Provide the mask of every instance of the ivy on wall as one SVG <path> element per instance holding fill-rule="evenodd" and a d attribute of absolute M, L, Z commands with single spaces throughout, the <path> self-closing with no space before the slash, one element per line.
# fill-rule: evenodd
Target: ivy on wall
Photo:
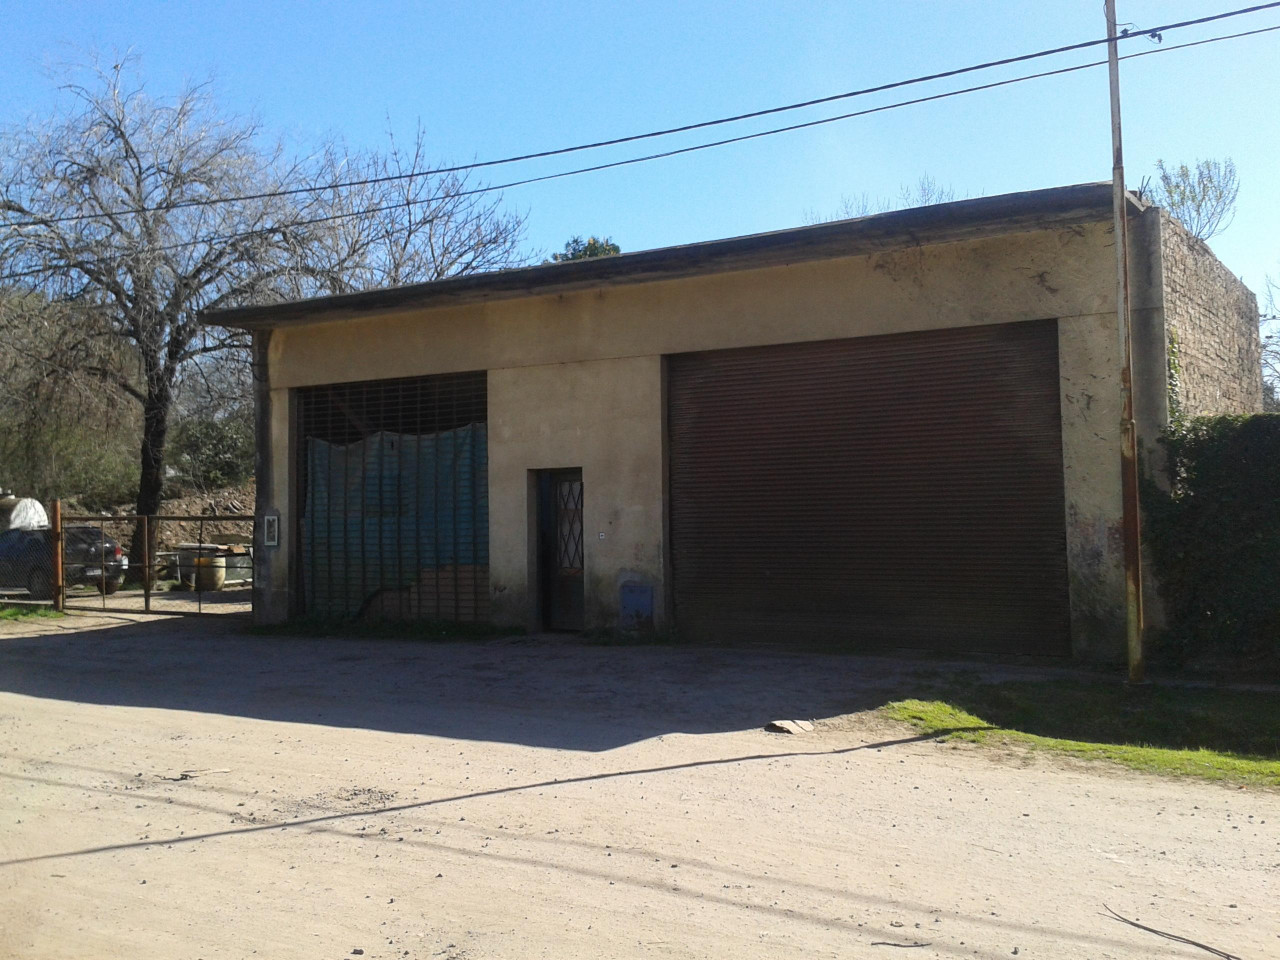
<path fill-rule="evenodd" d="M 1170 624 L 1162 651 L 1181 659 L 1222 656 L 1280 663 L 1280 414 L 1201 417 L 1171 424 L 1161 441 L 1167 452 L 1168 491 L 1148 481 L 1144 505 L 1144 538 L 1151 553 Z"/>
<path fill-rule="evenodd" d="M 1182 397 L 1182 373 L 1180 340 L 1176 330 L 1171 325 L 1168 329 L 1168 370 L 1167 374 L 1168 384 L 1168 405 L 1170 422 L 1176 426 L 1182 425 L 1185 420 L 1185 412 Z"/>

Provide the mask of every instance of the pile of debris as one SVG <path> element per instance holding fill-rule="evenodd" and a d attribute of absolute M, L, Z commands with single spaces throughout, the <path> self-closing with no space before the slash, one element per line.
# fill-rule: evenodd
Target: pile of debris
<path fill-rule="evenodd" d="M 243 484 L 205 494 L 196 494 L 163 502 L 160 514 L 172 516 L 252 516 L 255 508 L 255 485 L 252 479 Z M 248 521 L 186 521 L 160 521 L 157 542 L 159 550 L 173 549 L 180 543 L 210 543 L 231 544 L 252 542 L 252 523 Z"/>
<path fill-rule="evenodd" d="M 163 501 L 159 512 L 160 516 L 182 516 L 199 518 L 209 516 L 252 516 L 255 508 L 256 487 L 252 479 L 242 484 L 207 493 L 197 493 Z M 162 521 L 158 524 L 157 547 L 159 551 L 175 550 L 179 544 L 213 543 L 224 544 L 247 544 L 252 542 L 253 525 L 251 521 L 206 521 L 193 519 L 180 521 Z M 133 516 L 135 509 L 134 504 L 119 506 L 103 513 L 104 519 Z M 114 524 L 108 523 L 106 532 L 110 535 L 118 535 Z M 131 528 L 124 533 L 126 541 L 131 534 Z"/>

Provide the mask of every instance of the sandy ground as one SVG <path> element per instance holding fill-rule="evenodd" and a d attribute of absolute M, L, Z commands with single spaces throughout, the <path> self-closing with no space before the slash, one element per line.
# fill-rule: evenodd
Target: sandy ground
<path fill-rule="evenodd" d="M 155 614 L 235 614 L 246 618 L 252 611 L 251 587 L 235 584 L 216 592 L 178 591 L 157 591 L 150 596 L 151 612 Z M 143 613 L 146 609 L 146 599 L 140 589 L 133 588 L 121 590 L 110 596 L 105 596 L 90 588 L 78 587 L 66 592 L 65 607 L 71 613 L 105 615 L 124 613 Z"/>
<path fill-rule="evenodd" d="M 0 955 L 29 958 L 204 958 L 971 957 L 1206 957 L 1210 954 L 1107 919 L 1103 907 L 1247 958 L 1280 957 L 1280 794 L 1152 778 L 1114 768 L 926 741 L 864 713 L 948 665 L 883 659 L 652 647 L 609 648 L 543 640 L 431 645 L 401 641 L 272 639 L 242 634 L 235 618 L 151 619 L 122 614 L 0 627 Z M 777 717 L 816 718 L 813 734 L 766 734 L 761 724 Z"/>

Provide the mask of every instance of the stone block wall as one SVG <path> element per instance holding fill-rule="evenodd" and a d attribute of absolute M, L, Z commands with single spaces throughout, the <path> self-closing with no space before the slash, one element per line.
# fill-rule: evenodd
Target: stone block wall
<path fill-rule="evenodd" d="M 1260 412 L 1262 405 L 1261 350 L 1257 297 L 1217 259 L 1205 243 L 1190 235 L 1182 225 L 1162 211 L 1160 232 L 1165 316 L 1171 338 L 1170 351 L 1178 365 L 1178 391 L 1169 393 L 1171 409 L 1177 404 L 1183 416 Z"/>

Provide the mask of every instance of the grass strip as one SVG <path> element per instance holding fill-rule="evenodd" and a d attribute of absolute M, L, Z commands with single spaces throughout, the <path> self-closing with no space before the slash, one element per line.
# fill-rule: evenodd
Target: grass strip
<path fill-rule="evenodd" d="M 885 716 L 908 724 L 923 733 L 937 734 L 946 740 L 957 740 L 981 744 L 1017 744 L 1033 750 L 1050 751 L 1084 760 L 1107 761 L 1136 770 L 1160 775 L 1273 786 L 1280 786 L 1280 757 L 1215 749 L 1203 746 L 1191 748 L 1161 746 L 1140 742 L 1123 742 L 1126 737 L 1111 737 L 1113 741 L 1048 736 L 1012 726 L 993 723 L 951 702 L 940 700 L 907 699 L 888 703 L 879 711 Z"/>
<path fill-rule="evenodd" d="M 61 618 L 65 615 L 49 606 L 20 604 L 0 604 L 0 621 L 7 622 L 18 622 L 41 619 L 56 619 Z"/>

